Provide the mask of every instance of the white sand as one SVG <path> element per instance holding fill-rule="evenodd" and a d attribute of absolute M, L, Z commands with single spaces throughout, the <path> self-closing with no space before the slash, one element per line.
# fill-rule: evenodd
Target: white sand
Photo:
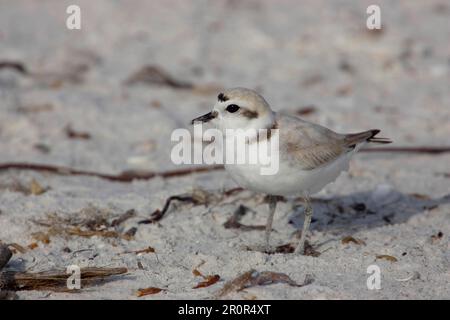
<path fill-rule="evenodd" d="M 251 87 L 260 90 L 275 109 L 294 113 L 303 106 L 314 105 L 318 111 L 304 117 L 343 133 L 378 127 L 399 146 L 448 145 L 450 133 L 450 24 L 450 6 L 444 1 L 421 1 L 394 3 L 380 0 L 385 31 L 373 36 L 365 28 L 365 10 L 370 1 L 347 2 L 298 1 L 176 1 L 172 4 L 154 1 L 119 2 L 115 1 L 77 1 L 82 9 L 82 31 L 70 31 L 65 28 L 65 8 L 71 1 L 22 1 L 0 1 L 0 60 L 18 60 L 35 73 L 67 73 L 83 64 L 89 68 L 80 82 L 47 83 L 48 77 L 27 77 L 11 70 L 0 70 L 0 162 L 28 162 L 59 165 L 114 174 L 130 169 L 163 171 L 177 168 L 170 161 L 170 135 L 173 129 L 187 126 L 190 119 L 208 111 L 218 93 L 214 90 L 206 94 L 149 85 L 124 86 L 122 81 L 145 65 L 158 65 L 176 78 L 202 85 Z M 299 283 L 310 273 L 315 283 L 301 288 L 280 284 L 255 287 L 231 294 L 228 298 L 261 299 L 414 299 L 450 299 L 450 177 L 450 155 L 404 155 L 361 153 L 355 157 L 350 170 L 316 197 L 331 201 L 314 203 L 315 219 L 309 240 L 322 255 L 316 257 L 281 254 L 270 255 L 245 250 L 245 246 L 262 244 L 263 232 L 226 229 L 222 226 L 240 203 L 252 208 L 258 214 L 248 213 L 241 222 L 252 226 L 266 223 L 267 207 L 260 198 L 247 191 L 206 206 L 174 205 L 159 224 L 137 226 L 137 222 L 163 206 L 166 197 L 199 188 L 220 195 L 220 191 L 236 186 L 223 171 L 177 178 L 119 183 L 91 177 L 58 175 L 14 170 L 0 173 L 0 240 L 26 246 L 35 241 L 31 233 L 47 230 L 31 221 L 45 219 L 51 213 L 68 218 L 89 205 L 109 211 L 109 219 L 134 208 L 138 215 L 124 223 L 121 230 L 139 227 L 134 240 L 51 236 L 51 242 L 22 254 L 15 254 L 7 269 L 39 271 L 76 264 L 83 266 L 126 266 L 130 273 L 102 285 L 83 289 L 80 293 L 56 293 L 44 291 L 18 291 L 20 299 L 136 299 L 137 288 L 160 287 L 168 290 L 139 299 L 208 299 L 228 281 L 248 270 L 283 272 Z M 275 246 L 288 243 L 303 219 L 301 208 L 292 213 L 290 204 L 279 204 L 271 240 Z M 33 178 L 49 190 L 40 196 L 28 195 L 10 189 L 16 183 L 28 185 Z M 204 260 L 199 270 L 206 275 L 219 274 L 222 280 L 208 288 L 192 289 L 200 280 L 191 271 Z M 367 290 L 367 266 L 377 264 L 382 274 L 380 290 Z M 68 140 L 63 131 L 69 122 L 74 130 L 91 133 L 91 140 Z M 340 239 L 350 235 L 364 241 L 366 245 L 342 244 Z M 124 252 L 150 247 L 158 254 L 137 255 Z M 398 261 L 375 260 L 377 255 L 393 255 Z M 359 213 L 351 207 L 362 202 L 368 209 Z M 36 143 L 47 145 L 51 152 L 45 153 L 35 147 Z M 440 231 L 443 237 L 431 240 Z M 340 68 L 344 61 L 352 67 Z M 408 281 L 397 281 L 419 274 Z"/>

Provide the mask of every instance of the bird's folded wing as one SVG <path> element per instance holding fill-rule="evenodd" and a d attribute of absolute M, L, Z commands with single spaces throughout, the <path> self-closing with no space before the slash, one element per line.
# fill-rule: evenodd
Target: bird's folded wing
<path fill-rule="evenodd" d="M 282 157 L 285 157 L 286 160 L 296 166 L 298 166 L 303 170 L 312 170 L 326 165 L 333 162 L 342 155 L 350 150 L 342 135 L 336 133 L 324 127 L 304 121 L 300 122 L 296 122 L 294 126 L 290 123 L 289 130 L 280 129 L 280 144 Z"/>
<path fill-rule="evenodd" d="M 311 146 L 306 147 L 302 147 L 297 145 L 291 144 L 287 144 L 287 150 L 288 152 L 287 157 L 289 162 L 295 162 L 297 166 L 299 165 L 301 169 L 306 170 L 312 170 L 326 165 L 333 162 L 338 158 L 345 153 L 346 149 L 340 145 L 334 144 L 319 144 Z"/>

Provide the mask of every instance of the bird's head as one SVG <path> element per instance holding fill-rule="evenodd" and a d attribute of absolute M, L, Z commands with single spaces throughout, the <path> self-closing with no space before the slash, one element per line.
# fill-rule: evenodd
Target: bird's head
<path fill-rule="evenodd" d="M 220 93 L 214 106 L 212 111 L 191 121 L 193 125 L 196 122 L 207 122 L 211 121 L 217 128 L 223 131 L 226 129 L 242 129 L 246 130 L 251 129 L 265 129 L 271 127 L 274 121 L 275 116 L 269 105 L 262 96 L 252 90 L 243 88 L 233 88 Z"/>

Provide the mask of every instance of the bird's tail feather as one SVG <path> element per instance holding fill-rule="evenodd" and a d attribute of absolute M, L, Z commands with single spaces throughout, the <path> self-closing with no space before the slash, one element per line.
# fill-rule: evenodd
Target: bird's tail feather
<path fill-rule="evenodd" d="M 373 129 L 371 130 L 370 130 L 358 133 L 346 135 L 345 140 L 346 142 L 349 146 L 364 142 L 370 142 L 374 143 L 385 144 L 392 143 L 392 142 L 389 138 L 385 138 L 377 137 L 375 136 L 381 131 L 377 129 Z"/>

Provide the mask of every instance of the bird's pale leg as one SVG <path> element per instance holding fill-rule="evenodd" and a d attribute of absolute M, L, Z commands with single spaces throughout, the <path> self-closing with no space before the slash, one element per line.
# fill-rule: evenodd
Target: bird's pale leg
<path fill-rule="evenodd" d="M 275 212 L 277 203 L 277 199 L 278 200 L 276 196 L 270 196 L 269 194 L 268 198 L 269 208 L 269 214 L 266 225 L 265 232 L 265 245 L 266 253 L 270 251 L 270 236 L 272 229 L 273 219 Z"/>
<path fill-rule="evenodd" d="M 305 215 L 303 227 L 300 240 L 295 251 L 296 254 L 304 254 L 305 249 L 305 245 L 306 235 L 309 230 L 310 225 L 313 212 L 313 211 L 310 200 L 308 196 L 305 196 L 304 199 L 305 207 L 304 211 Z"/>

